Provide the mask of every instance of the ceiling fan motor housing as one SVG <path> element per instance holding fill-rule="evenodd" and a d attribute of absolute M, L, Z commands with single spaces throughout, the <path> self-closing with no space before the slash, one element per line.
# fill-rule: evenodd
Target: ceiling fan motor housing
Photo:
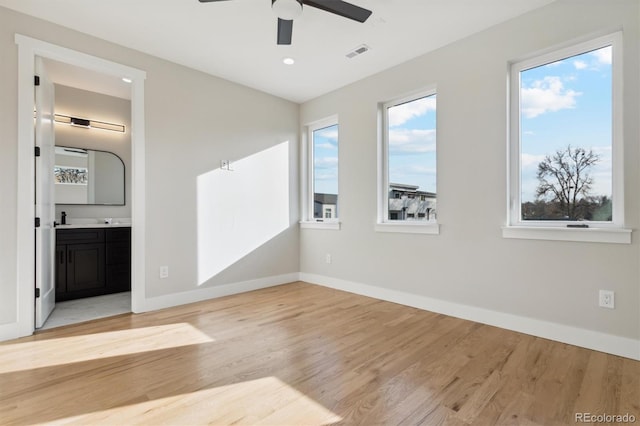
<path fill-rule="evenodd" d="M 302 13 L 302 0 L 272 0 L 272 9 L 277 16 L 281 19 L 286 20 L 292 20 L 297 17 Z"/>

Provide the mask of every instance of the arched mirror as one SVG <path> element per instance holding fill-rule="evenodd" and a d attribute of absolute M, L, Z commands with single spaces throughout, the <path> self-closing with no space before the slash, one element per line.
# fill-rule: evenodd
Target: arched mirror
<path fill-rule="evenodd" d="M 69 205 L 125 205 L 125 173 L 123 161 L 115 153 L 87 149 L 56 146 L 55 151 L 54 179 L 55 185 L 55 203 Z"/>

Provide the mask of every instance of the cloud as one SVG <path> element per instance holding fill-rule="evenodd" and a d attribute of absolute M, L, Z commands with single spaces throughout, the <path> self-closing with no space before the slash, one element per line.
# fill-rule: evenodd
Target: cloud
<path fill-rule="evenodd" d="M 324 142 L 326 143 L 316 143 L 314 146 L 315 148 L 328 149 L 334 150 L 337 149 L 337 145 L 329 142 Z"/>
<path fill-rule="evenodd" d="M 421 175 L 425 174 L 430 175 L 435 175 L 437 170 L 433 167 L 429 167 L 421 165 L 413 164 L 408 164 L 410 165 L 404 167 L 402 171 L 409 175 Z"/>
<path fill-rule="evenodd" d="M 314 161 L 314 166 L 317 168 L 325 168 L 323 169 L 333 168 L 337 167 L 338 163 L 338 158 L 336 157 L 323 157 L 319 158 L 315 158 Z"/>
<path fill-rule="evenodd" d="M 338 176 L 337 171 L 330 171 L 326 172 L 320 173 L 315 173 L 313 178 L 317 181 L 333 181 L 337 180 Z"/>
<path fill-rule="evenodd" d="M 338 175 L 338 157 L 315 157 L 314 160 L 314 179 L 317 181 L 330 181 L 328 182 L 337 181 Z"/>
<path fill-rule="evenodd" d="M 431 111 L 436 111 L 436 97 L 434 96 L 427 97 L 393 107 L 389 109 L 389 127 L 399 126 L 402 125 L 411 119 L 417 117 L 422 116 Z"/>
<path fill-rule="evenodd" d="M 588 65 L 585 61 L 579 60 L 575 60 L 573 63 L 574 67 L 578 70 L 582 70 L 587 68 L 588 66 Z"/>
<path fill-rule="evenodd" d="M 601 156 L 606 156 L 604 157 L 610 158 L 612 154 L 612 147 L 610 146 L 593 146 L 591 147 L 585 147 L 585 149 L 590 150 L 591 150 L 595 153 Z"/>
<path fill-rule="evenodd" d="M 610 65 L 612 64 L 612 46 L 607 46 L 609 47 L 602 48 L 591 52 L 591 55 L 595 57 L 597 60 L 599 64 Z"/>
<path fill-rule="evenodd" d="M 335 141 L 337 141 L 338 137 L 338 131 L 335 125 L 328 128 L 317 130 L 314 132 L 317 136 L 321 137 Z"/>
<path fill-rule="evenodd" d="M 544 160 L 545 155 L 538 155 L 523 153 L 521 154 L 520 165 L 521 169 L 524 170 L 535 168 L 537 168 L 538 164 Z"/>
<path fill-rule="evenodd" d="M 435 129 L 395 129 L 389 131 L 389 151 L 393 154 L 412 154 L 432 152 L 436 151 L 436 133 Z"/>
<path fill-rule="evenodd" d="M 534 118 L 542 114 L 549 112 L 554 112 L 566 109 L 573 109 L 576 103 L 576 99 L 581 93 L 565 88 L 560 78 L 556 76 L 546 76 L 541 80 L 537 80 L 532 83 L 531 87 L 521 89 L 521 98 L 522 112 L 526 118 Z"/>

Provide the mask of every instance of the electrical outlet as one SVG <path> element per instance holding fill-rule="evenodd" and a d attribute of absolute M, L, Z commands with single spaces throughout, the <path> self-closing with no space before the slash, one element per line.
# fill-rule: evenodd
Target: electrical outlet
<path fill-rule="evenodd" d="M 332 261 L 331 254 L 326 254 L 325 257 L 325 261 L 327 264 L 331 264 Z"/>
<path fill-rule="evenodd" d="M 613 291 L 605 290 L 600 290 L 599 293 L 599 306 L 607 308 L 614 309 L 615 305 L 615 294 Z"/>
<path fill-rule="evenodd" d="M 159 274 L 161 279 L 163 279 L 168 278 L 169 274 L 169 270 L 168 266 L 161 266 L 160 268 L 160 272 Z"/>

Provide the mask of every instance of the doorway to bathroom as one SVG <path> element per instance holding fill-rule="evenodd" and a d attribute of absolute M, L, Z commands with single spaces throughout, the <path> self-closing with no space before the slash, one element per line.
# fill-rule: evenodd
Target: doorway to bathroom
<path fill-rule="evenodd" d="M 36 240 L 36 282 L 40 281 L 40 298 L 36 298 L 36 328 L 46 328 L 131 312 L 131 151 L 131 96 L 130 83 L 119 77 L 107 75 L 54 60 L 36 57 L 36 66 L 41 86 L 36 88 L 36 106 L 43 91 L 53 93 L 53 120 L 36 120 L 36 145 L 40 146 L 41 156 L 38 160 L 49 167 L 39 173 L 36 163 L 36 206 L 39 193 L 52 194 L 53 229 L 45 220 L 37 231 L 44 235 L 51 231 L 54 241 L 53 258 L 49 252 L 50 247 L 39 247 L 40 238 Z M 41 136 L 51 129 L 54 135 L 53 155 L 49 155 Z M 49 259 L 53 259 L 53 294 L 42 290 L 49 288 L 50 282 L 43 282 L 49 271 L 45 272 Z M 42 116 L 36 107 L 36 117 Z M 50 305 L 55 298 L 55 310 Z"/>
<path fill-rule="evenodd" d="M 139 70 L 27 37 L 15 35 L 19 49 L 19 126 L 18 273 L 20 285 L 18 295 L 18 327 L 20 335 L 28 335 L 45 324 L 50 308 L 42 304 L 44 292 L 54 287 L 55 293 L 61 290 L 51 283 L 58 283 L 60 270 L 68 274 L 66 292 L 60 297 L 65 300 L 54 311 L 64 312 L 64 305 L 74 303 L 73 315 L 64 315 L 66 323 L 73 317 L 78 322 L 101 316 L 140 310 L 144 300 L 144 264 L 133 259 L 144 259 L 144 187 L 144 72 Z M 58 204 L 53 196 L 53 212 L 40 227 L 48 227 L 53 234 L 59 232 L 64 210 L 67 222 L 67 231 L 77 230 L 69 243 L 72 250 L 61 254 L 56 243 L 44 244 L 34 237 L 34 224 L 40 212 L 35 207 L 39 192 L 48 186 L 40 181 L 45 171 L 36 172 L 38 161 L 33 161 L 34 137 L 38 132 L 38 122 L 34 127 L 35 63 L 43 62 L 54 84 L 66 100 L 93 97 L 94 111 L 83 113 L 73 112 L 68 103 L 64 108 L 55 108 L 48 117 L 51 125 L 67 127 L 67 132 L 80 130 L 86 133 L 67 133 L 62 139 L 72 153 L 63 158 L 70 164 L 53 164 L 59 169 L 49 171 L 63 181 L 56 189 L 76 197 L 83 192 L 88 198 L 81 203 L 77 197 Z M 102 144 L 111 138 L 108 148 L 123 163 L 124 202 L 100 201 L 98 194 L 109 188 L 99 188 L 99 177 L 87 167 L 73 163 L 86 156 L 92 168 L 102 161 L 96 153 L 104 151 L 93 145 L 92 153 L 80 144 L 94 138 L 91 132 L 103 132 Z M 96 229 L 94 246 L 82 252 L 72 239 L 82 236 L 82 229 Z M 105 286 L 87 285 L 86 274 L 93 268 L 92 263 L 105 262 L 93 272 L 104 279 Z M 110 103 L 126 104 L 124 118 L 119 119 L 104 106 Z M 82 268 L 73 268 L 82 259 L 90 261 Z M 120 256 L 129 247 L 127 261 Z M 110 296 L 118 298 L 114 304 L 106 300 Z M 108 256 L 109 244 L 113 245 L 112 255 Z M 54 267 L 59 262 L 67 265 L 63 268 Z M 113 177 L 113 168 L 105 172 Z M 54 163 L 61 163 L 56 159 L 50 159 Z"/>

